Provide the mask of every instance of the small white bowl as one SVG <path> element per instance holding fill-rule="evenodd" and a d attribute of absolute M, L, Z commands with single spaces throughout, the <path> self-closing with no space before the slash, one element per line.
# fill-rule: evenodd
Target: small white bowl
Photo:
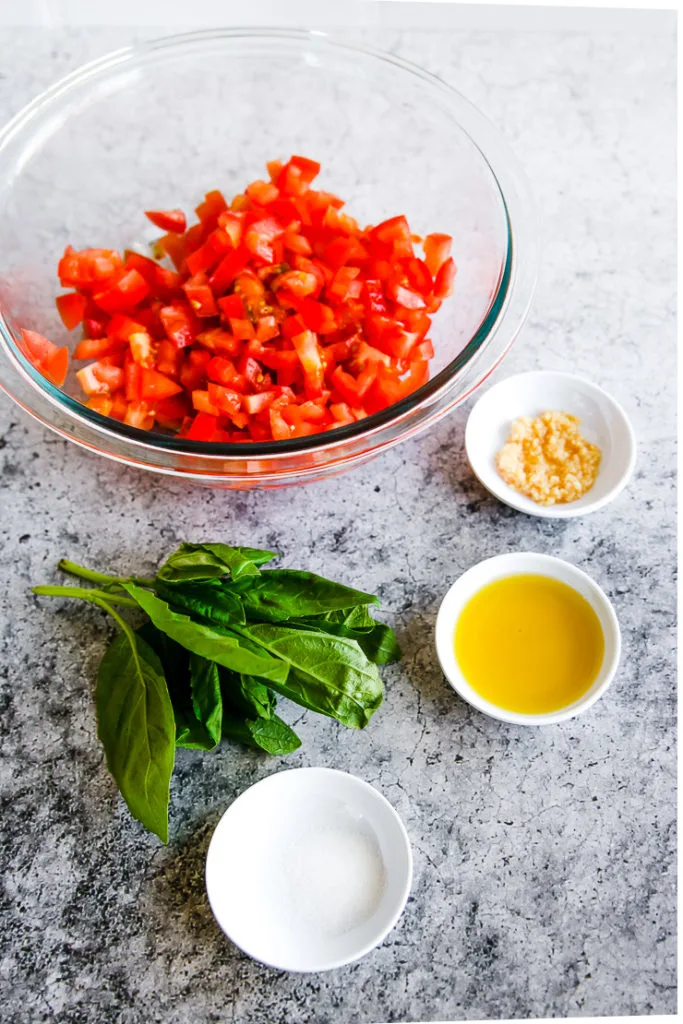
<path fill-rule="evenodd" d="M 358 777 L 333 769 L 314 767 L 281 771 L 260 781 L 239 796 L 222 816 L 211 839 L 206 861 L 206 886 L 211 909 L 226 936 L 249 956 L 276 969 L 298 972 L 322 972 L 354 962 L 376 947 L 395 925 L 405 906 L 412 880 L 412 856 L 407 832 L 394 809 L 378 791 Z"/>
<path fill-rule="evenodd" d="M 598 510 L 614 499 L 626 485 L 634 469 L 636 453 L 634 433 L 625 412 L 617 402 L 597 385 L 571 374 L 551 371 L 533 371 L 504 379 L 492 387 L 479 399 L 470 412 L 465 433 L 465 448 L 471 468 L 483 486 L 503 503 L 527 514 L 548 518 L 570 518 Z M 602 457 L 596 481 L 588 492 L 573 502 L 548 506 L 539 505 L 507 484 L 499 474 L 495 462 L 495 455 L 506 443 L 512 422 L 519 416 L 537 416 L 546 411 L 567 412 L 580 418 L 580 430 L 588 441 L 601 447 Z"/>
<path fill-rule="evenodd" d="M 585 573 L 571 564 L 556 557 L 534 553 L 509 553 L 490 558 L 477 564 L 464 573 L 451 587 L 443 598 L 437 617 L 435 630 L 436 650 L 442 670 L 453 689 L 467 702 L 486 715 L 509 723 L 536 726 L 561 722 L 577 715 L 591 707 L 606 691 L 616 672 L 621 654 L 621 633 L 613 606 L 601 588 Z M 484 586 L 495 580 L 522 573 L 538 574 L 554 578 L 570 586 L 588 601 L 597 615 L 604 635 L 604 653 L 602 665 L 594 684 L 577 701 L 557 711 L 538 714 L 527 714 L 507 710 L 487 701 L 470 685 L 460 670 L 454 650 L 454 634 L 457 621 L 468 600 Z"/>

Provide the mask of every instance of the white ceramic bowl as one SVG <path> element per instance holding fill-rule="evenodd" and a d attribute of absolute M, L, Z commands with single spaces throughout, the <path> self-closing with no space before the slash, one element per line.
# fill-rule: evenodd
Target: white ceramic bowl
<path fill-rule="evenodd" d="M 408 837 L 401 820 L 386 799 L 369 784 L 350 774 L 327 768 L 313 767 L 281 771 L 256 783 L 235 800 L 221 818 L 215 830 L 207 853 L 206 884 L 210 906 L 221 928 L 231 941 L 251 957 L 279 970 L 303 972 L 327 971 L 358 960 L 381 942 L 396 923 L 406 903 L 412 880 L 412 857 Z"/>
<path fill-rule="evenodd" d="M 570 518 L 598 510 L 614 499 L 626 485 L 633 471 L 636 452 L 633 430 L 622 407 L 602 389 L 589 381 L 571 374 L 551 371 L 533 371 L 504 379 L 489 389 L 476 403 L 470 413 L 466 427 L 465 446 L 471 468 L 484 487 L 502 502 L 527 514 L 549 518 Z M 602 457 L 597 478 L 591 489 L 579 499 L 569 503 L 543 507 L 509 486 L 498 473 L 494 457 L 507 440 L 512 422 L 521 415 L 535 417 L 548 410 L 570 413 L 581 418 L 580 429 L 586 440 L 601 447 Z"/>
<path fill-rule="evenodd" d="M 620 628 L 611 603 L 601 588 L 584 572 L 571 564 L 556 557 L 534 553 L 508 553 L 482 561 L 468 570 L 453 584 L 444 597 L 437 616 L 435 634 L 437 654 L 444 674 L 452 687 L 467 702 L 486 715 L 509 723 L 536 726 L 560 722 L 573 717 L 588 709 L 604 694 L 615 675 L 620 658 L 621 644 Z M 498 579 L 522 573 L 528 573 L 549 576 L 570 586 L 588 601 L 597 615 L 604 635 L 604 654 L 602 664 L 594 684 L 575 702 L 557 711 L 539 714 L 526 714 L 503 709 L 483 698 L 468 682 L 460 670 L 455 654 L 454 643 L 455 626 L 463 608 L 470 598 L 484 586 Z"/>

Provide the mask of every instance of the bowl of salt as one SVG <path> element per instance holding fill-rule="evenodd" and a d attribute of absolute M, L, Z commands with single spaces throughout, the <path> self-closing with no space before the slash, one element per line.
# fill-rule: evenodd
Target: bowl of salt
<path fill-rule="evenodd" d="M 217 824 L 207 853 L 206 884 L 210 906 L 222 930 L 245 954 L 275 969 L 298 972 L 321 972 L 355 962 L 381 943 L 397 922 L 405 906 L 412 880 L 412 857 L 408 835 L 395 810 L 376 789 L 355 776 L 329 768 L 312 767 L 280 771 L 251 786 L 232 803 Z"/>

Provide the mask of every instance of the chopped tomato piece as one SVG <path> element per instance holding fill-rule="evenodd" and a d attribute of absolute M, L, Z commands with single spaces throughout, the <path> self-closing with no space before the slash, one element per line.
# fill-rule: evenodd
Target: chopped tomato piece
<path fill-rule="evenodd" d="M 242 298 L 238 294 L 234 294 L 223 297 L 217 301 L 220 308 L 221 315 L 228 319 L 233 318 L 242 319 L 246 318 L 246 312 Z"/>
<path fill-rule="evenodd" d="M 155 417 L 154 413 L 144 401 L 134 401 L 129 403 L 124 418 L 123 422 L 131 426 L 144 430 L 150 430 L 154 425 Z"/>
<path fill-rule="evenodd" d="M 456 267 L 453 258 L 451 257 L 442 264 L 437 274 L 434 287 L 434 294 L 437 299 L 443 299 L 449 296 L 453 290 L 453 284 L 456 274 Z"/>
<path fill-rule="evenodd" d="M 212 291 L 208 284 L 206 273 L 200 271 L 183 284 L 184 292 L 196 316 L 201 318 L 217 316 L 219 311 Z"/>
<path fill-rule="evenodd" d="M 63 386 L 68 370 L 68 350 L 65 346 L 60 348 L 40 334 L 31 330 L 21 329 L 22 341 L 20 347 L 26 357 L 46 378 L 59 387 Z"/>
<path fill-rule="evenodd" d="M 179 304 L 163 307 L 159 312 L 159 316 L 167 337 L 180 349 L 192 344 L 197 336 L 196 323 L 188 308 Z"/>
<path fill-rule="evenodd" d="M 126 271 L 109 288 L 94 294 L 94 300 L 100 308 L 111 314 L 121 311 L 131 310 L 141 302 L 150 292 L 150 287 L 147 282 L 138 271 L 133 268 Z"/>
<path fill-rule="evenodd" d="M 156 226 L 165 232 L 185 233 L 186 227 L 186 217 L 182 210 L 177 209 L 162 211 L 145 211 L 145 216 Z"/>
<path fill-rule="evenodd" d="M 56 303 L 59 314 L 67 330 L 72 330 L 83 321 L 87 303 L 86 299 L 82 294 L 76 293 L 70 293 L 56 297 Z"/>
<path fill-rule="evenodd" d="M 140 383 L 140 393 L 142 400 L 153 402 L 159 400 L 168 398 L 179 393 L 183 390 L 181 385 L 163 374 L 154 369 L 147 368 L 143 368 Z"/>
<path fill-rule="evenodd" d="M 304 372 L 306 392 L 308 397 L 318 397 L 322 391 L 324 372 L 322 354 L 314 332 L 307 330 L 291 338 Z"/>
<path fill-rule="evenodd" d="M 450 255 L 452 240 L 451 236 L 444 234 L 434 233 L 426 236 L 422 244 L 425 254 L 425 261 L 428 268 L 433 277 L 435 277 L 443 264 L 447 260 Z"/>

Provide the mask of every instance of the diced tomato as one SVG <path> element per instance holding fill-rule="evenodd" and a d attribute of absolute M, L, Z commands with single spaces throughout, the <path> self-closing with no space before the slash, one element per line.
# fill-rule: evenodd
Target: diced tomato
<path fill-rule="evenodd" d="M 110 395 L 110 389 L 106 382 L 102 380 L 95 374 L 94 369 L 95 364 L 91 364 L 77 371 L 76 375 L 80 385 L 85 393 L 90 396 L 100 394 Z"/>
<path fill-rule="evenodd" d="M 123 423 L 144 430 L 150 430 L 154 425 L 155 417 L 154 413 L 144 401 L 133 401 L 128 404 Z"/>
<path fill-rule="evenodd" d="M 337 328 L 337 324 L 332 309 L 323 303 L 316 301 L 309 297 L 303 299 L 299 307 L 298 311 L 305 324 L 307 329 L 323 335 L 334 332 Z"/>
<path fill-rule="evenodd" d="M 124 365 L 124 378 L 125 396 L 128 402 L 137 402 L 141 400 L 142 367 L 131 358 Z"/>
<path fill-rule="evenodd" d="M 196 207 L 195 212 L 202 224 L 206 227 L 212 229 L 216 226 L 220 214 L 228 209 L 228 205 L 220 190 L 214 190 L 207 193 L 203 202 Z"/>
<path fill-rule="evenodd" d="M 86 317 L 84 321 L 84 329 L 85 337 L 89 339 L 99 339 L 104 337 L 106 333 L 104 324 L 100 321 L 91 317 Z"/>
<path fill-rule="evenodd" d="M 229 416 L 231 418 L 236 414 L 240 413 L 242 402 L 242 398 L 239 393 L 223 385 L 211 382 L 208 383 L 208 398 L 210 403 L 222 413 Z"/>
<path fill-rule="evenodd" d="M 273 184 L 258 180 L 251 183 L 247 186 L 246 191 L 247 196 L 257 204 L 265 206 L 277 199 L 280 195 L 278 188 Z"/>
<path fill-rule="evenodd" d="M 68 350 L 65 346 L 60 348 L 40 334 L 26 329 L 21 329 L 22 341 L 19 346 L 28 360 L 48 379 L 58 387 L 62 387 L 68 371 Z"/>
<path fill-rule="evenodd" d="M 199 412 L 205 413 L 217 417 L 221 415 L 221 410 L 215 405 L 211 401 L 208 390 L 194 389 L 191 395 L 193 407 Z"/>
<path fill-rule="evenodd" d="M 239 340 L 250 340 L 255 338 L 255 330 L 253 325 L 249 319 L 230 318 L 229 322 L 232 333 L 235 338 Z"/>
<path fill-rule="evenodd" d="M 437 274 L 434 287 L 434 294 L 437 299 L 443 299 L 449 296 L 453 290 L 453 285 L 456 274 L 456 267 L 453 258 L 451 257 L 442 264 Z"/>
<path fill-rule="evenodd" d="M 246 311 L 241 297 L 235 293 L 224 297 L 218 300 L 218 304 L 222 316 L 229 320 L 231 318 L 243 319 L 246 318 Z"/>
<path fill-rule="evenodd" d="M 302 298 L 317 292 L 320 288 L 318 279 L 315 275 L 307 272 L 294 270 L 286 272 L 278 276 L 273 282 L 272 286 L 274 290 L 285 289 L 295 296 Z"/>
<path fill-rule="evenodd" d="M 83 368 L 86 370 L 90 369 L 95 378 L 106 385 L 110 393 L 116 392 L 124 386 L 124 370 L 120 367 L 103 360 L 96 362 L 89 367 Z"/>
<path fill-rule="evenodd" d="M 103 394 L 95 394 L 90 396 L 85 404 L 89 408 L 99 413 L 104 416 L 110 416 L 112 413 L 114 402 L 111 396 Z"/>
<path fill-rule="evenodd" d="M 242 342 L 231 333 L 222 328 L 218 327 L 200 333 L 196 340 L 212 352 L 219 352 L 234 356 L 239 354 L 242 348 Z"/>
<path fill-rule="evenodd" d="M 196 316 L 203 318 L 217 316 L 219 312 L 213 293 L 208 283 L 206 275 L 203 271 L 199 271 L 182 286 L 186 296 Z"/>
<path fill-rule="evenodd" d="M 140 393 L 142 400 L 153 402 L 168 398 L 179 393 L 183 390 L 181 385 L 158 371 L 154 369 L 147 368 L 143 368 L 140 383 Z"/>
<path fill-rule="evenodd" d="M 76 293 L 70 293 L 56 297 L 56 303 L 59 314 L 67 330 L 72 330 L 83 320 L 87 302 L 86 298 L 82 294 Z"/>
<path fill-rule="evenodd" d="M 100 292 L 95 293 L 93 297 L 95 302 L 106 312 L 111 314 L 121 311 L 129 311 L 135 308 L 150 292 L 150 287 L 142 275 L 136 269 L 128 269 L 111 286 Z"/>
<path fill-rule="evenodd" d="M 288 227 L 283 236 L 283 244 L 285 249 L 292 253 L 307 256 L 311 255 L 313 250 L 311 245 L 307 238 L 302 234 Z"/>
<path fill-rule="evenodd" d="M 154 365 L 155 359 L 155 347 L 149 334 L 145 331 L 141 331 L 131 335 L 129 339 L 130 352 L 134 361 L 144 367 L 150 367 Z"/>
<path fill-rule="evenodd" d="M 266 409 L 274 400 L 276 396 L 274 391 L 265 391 L 255 394 L 241 396 L 242 405 L 245 412 L 250 415 L 254 415 L 259 413 Z"/>
<path fill-rule="evenodd" d="M 178 348 L 183 348 L 191 344 L 196 338 L 198 333 L 196 321 L 191 312 L 184 304 L 175 304 L 161 308 L 159 315 L 168 339 L 174 343 Z"/>
<path fill-rule="evenodd" d="M 284 233 L 284 229 L 278 220 L 272 216 L 251 224 L 245 231 L 244 244 L 251 254 L 257 256 L 267 263 L 276 263 L 274 249 L 272 243 Z"/>
<path fill-rule="evenodd" d="M 58 276 L 62 285 L 90 291 L 93 286 L 101 283 L 111 278 L 123 268 L 123 262 L 120 255 L 116 251 L 96 248 L 77 251 L 68 245 L 58 267 Z"/>
<path fill-rule="evenodd" d="M 316 162 L 303 157 L 293 156 L 280 170 L 275 183 L 282 192 L 293 195 L 301 195 L 307 191 L 311 183 L 320 171 L 320 164 Z"/>
<path fill-rule="evenodd" d="M 80 341 L 73 352 L 73 358 L 78 360 L 97 359 L 111 355 L 116 352 L 123 352 L 125 348 L 126 342 L 107 336 L 99 338 L 86 338 Z"/>
<path fill-rule="evenodd" d="M 315 333 L 309 330 L 292 337 L 292 342 L 301 363 L 304 372 L 306 395 L 311 398 L 319 396 L 322 391 L 324 376 L 324 368 L 321 350 L 317 342 Z"/>
<path fill-rule="evenodd" d="M 154 407 L 156 420 L 160 425 L 169 429 L 178 429 L 184 419 L 190 412 L 190 406 L 185 392 L 180 393 L 154 402 Z"/>
<path fill-rule="evenodd" d="M 280 329 L 277 321 L 274 316 L 268 315 L 259 318 L 256 330 L 256 338 L 259 343 L 264 343 L 277 337 L 280 333 Z"/>
<path fill-rule="evenodd" d="M 371 237 L 386 245 L 391 247 L 394 258 L 412 257 L 414 255 L 410 229 L 406 218 L 402 216 L 397 216 L 389 219 L 376 226 L 370 233 Z"/>
<path fill-rule="evenodd" d="M 68 330 L 84 322 L 84 337 L 75 348 L 74 357 L 91 361 L 77 373 L 92 409 L 143 429 L 160 428 L 177 431 L 180 437 L 211 442 L 262 441 L 304 436 L 359 420 L 402 399 L 424 383 L 434 351 L 429 336 L 432 314 L 452 290 L 456 266 L 450 256 L 451 236 L 432 234 L 423 239 L 424 260 L 416 256 L 412 246 L 421 242 L 402 215 L 362 229 L 337 194 L 311 187 L 321 165 L 296 154 L 288 162 L 270 161 L 267 180 L 254 180 L 229 203 L 218 189 L 208 193 L 196 209 L 198 222 L 188 227 L 182 210 L 149 210 L 146 216 L 165 234 L 153 244 L 154 259 L 128 249 L 122 258 L 115 250 L 66 248 L 58 267 L 61 282 L 73 291 L 58 297 L 57 308 Z M 51 379 L 64 380 L 69 354 L 38 335 L 21 346 L 28 359 Z M 159 264 L 165 254 L 173 260 L 176 271 Z"/>
<path fill-rule="evenodd" d="M 186 227 L 186 217 L 182 210 L 177 209 L 162 211 L 145 211 L 145 216 L 156 226 L 165 232 L 185 233 Z"/>
<path fill-rule="evenodd" d="M 435 277 L 442 266 L 450 255 L 452 242 L 451 236 L 444 234 L 434 233 L 426 236 L 422 244 L 425 254 L 425 262 L 432 276 Z"/>
<path fill-rule="evenodd" d="M 216 415 L 200 412 L 194 418 L 192 424 L 184 435 L 189 440 L 216 442 L 222 440 L 225 432 L 221 430 L 218 417 Z"/>
<path fill-rule="evenodd" d="M 164 339 L 158 343 L 156 365 L 156 369 L 162 373 L 173 378 L 177 378 L 179 373 L 182 360 L 182 350 L 179 350 L 170 340 Z"/>
<path fill-rule="evenodd" d="M 221 261 L 209 279 L 209 283 L 214 295 L 222 295 L 239 274 L 248 264 L 252 253 L 241 243 L 237 248 L 229 252 Z"/>

